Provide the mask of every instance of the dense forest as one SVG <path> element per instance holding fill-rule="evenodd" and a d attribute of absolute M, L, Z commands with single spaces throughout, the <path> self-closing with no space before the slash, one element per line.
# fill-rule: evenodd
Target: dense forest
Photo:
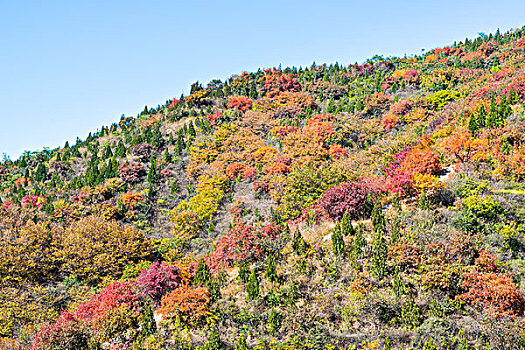
<path fill-rule="evenodd" d="M 408 58 L 374 56 L 362 64 L 332 64 L 266 69 L 191 86 L 191 93 L 154 108 L 146 107 L 136 118 L 126 117 L 64 147 L 25 153 L 16 160 L 5 159 L 0 164 L 0 348 L 5 349 L 119 349 L 142 350 L 179 349 L 283 349 L 428 349 L 525 349 L 525 27 L 505 33 L 485 34 Z"/>

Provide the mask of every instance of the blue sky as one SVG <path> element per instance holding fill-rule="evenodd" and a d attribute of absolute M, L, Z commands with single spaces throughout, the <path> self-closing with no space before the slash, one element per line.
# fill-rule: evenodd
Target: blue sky
<path fill-rule="evenodd" d="M 448 1 L 301 1 L 199 1 L 110 1 L 44 1 L 0 0 L 0 83 L 0 154 L 6 153 L 15 159 L 22 151 L 63 145 L 66 140 L 73 141 L 79 136 L 84 139 L 90 131 L 119 120 L 121 114 L 135 115 L 146 106 L 156 106 L 188 89 L 190 84 L 196 80 L 205 83 L 214 78 L 223 79 L 246 70 L 250 71 L 275 66 L 306 66 L 312 63 L 347 63 L 360 62 L 376 54 L 387 56 L 411 55 L 429 49 L 500 29 L 504 30 L 524 26 L 525 1 Z"/>

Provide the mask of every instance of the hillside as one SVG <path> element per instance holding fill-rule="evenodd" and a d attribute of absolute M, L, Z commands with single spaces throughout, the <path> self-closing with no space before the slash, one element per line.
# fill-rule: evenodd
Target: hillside
<path fill-rule="evenodd" d="M 157 108 L 146 108 L 135 118 L 125 118 L 61 148 L 23 154 L 19 159 L 0 163 L 0 344 L 3 349 L 424 349 L 525 349 L 525 27 L 515 31 L 469 39 L 410 58 L 374 58 L 356 65 L 313 65 L 307 68 L 273 68 L 192 85 L 190 95 L 172 99 Z"/>

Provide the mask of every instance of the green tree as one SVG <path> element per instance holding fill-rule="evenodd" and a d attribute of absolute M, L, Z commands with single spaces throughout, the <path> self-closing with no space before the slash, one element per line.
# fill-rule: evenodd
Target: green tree
<path fill-rule="evenodd" d="M 265 277 L 271 282 L 275 282 L 279 279 L 278 278 L 276 270 L 277 265 L 275 257 L 273 254 L 269 254 L 266 262 L 266 266 Z"/>
<path fill-rule="evenodd" d="M 331 236 L 333 249 L 334 254 L 338 257 L 344 257 L 345 255 L 345 246 L 343 236 L 341 232 L 340 226 L 336 226 L 336 230 L 335 228 L 334 231 Z"/>
<path fill-rule="evenodd" d="M 247 296 L 248 300 L 254 300 L 258 298 L 260 294 L 260 290 L 259 283 L 255 270 L 252 270 L 247 284 L 246 287 Z"/>
<path fill-rule="evenodd" d="M 153 155 L 150 159 L 150 167 L 147 176 L 147 180 L 150 184 L 154 184 L 158 182 L 158 178 L 157 173 L 155 157 L 154 159 Z"/>
<path fill-rule="evenodd" d="M 209 268 L 205 262 L 204 259 L 200 259 L 198 264 L 196 270 L 193 281 L 195 286 L 208 286 L 211 281 L 211 273 Z"/>
<path fill-rule="evenodd" d="M 371 272 L 377 277 L 381 279 L 386 273 L 387 246 L 383 235 L 383 231 L 380 230 L 376 232 L 372 247 Z"/>

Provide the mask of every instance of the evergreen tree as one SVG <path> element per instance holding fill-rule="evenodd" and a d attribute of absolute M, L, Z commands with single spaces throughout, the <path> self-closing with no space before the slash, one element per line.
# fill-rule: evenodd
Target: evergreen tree
<path fill-rule="evenodd" d="M 239 266 L 239 278 L 242 283 L 246 283 L 249 281 L 250 275 L 250 270 L 246 261 L 244 260 L 243 260 L 238 264 Z"/>
<path fill-rule="evenodd" d="M 196 135 L 196 131 L 194 127 L 194 125 L 192 121 L 190 121 L 188 129 L 188 134 L 193 137 L 197 136 Z"/>
<path fill-rule="evenodd" d="M 198 264 L 196 270 L 193 281 L 195 286 L 208 286 L 212 279 L 210 270 L 206 263 L 205 263 L 204 259 L 201 259 Z"/>
<path fill-rule="evenodd" d="M 519 96 L 515 91 L 513 87 L 511 87 L 509 93 L 509 101 L 511 105 L 514 105 L 519 103 Z"/>
<path fill-rule="evenodd" d="M 376 202 L 372 210 L 371 217 L 372 225 L 375 232 L 380 232 L 378 231 L 384 232 L 386 224 L 386 220 L 382 211 L 381 203 L 377 202 Z"/>
<path fill-rule="evenodd" d="M 269 254 L 266 262 L 266 266 L 265 277 L 271 282 L 276 282 L 278 279 L 276 269 L 277 265 L 275 257 L 273 254 Z"/>
<path fill-rule="evenodd" d="M 336 230 L 335 228 L 334 231 L 331 236 L 334 255 L 338 257 L 344 257 L 345 255 L 345 246 L 343 236 L 341 232 L 340 226 L 336 226 Z"/>
<path fill-rule="evenodd" d="M 386 274 L 387 246 L 383 234 L 383 230 L 377 230 L 375 236 L 372 248 L 371 271 L 374 275 L 380 279 Z"/>
<path fill-rule="evenodd" d="M 154 315 L 149 302 L 148 302 L 144 308 L 143 317 L 141 324 L 141 333 L 144 339 L 145 338 L 154 334 L 156 331 L 156 323 L 154 319 Z"/>
<path fill-rule="evenodd" d="M 405 291 L 405 287 L 404 282 L 399 270 L 399 266 L 396 266 L 395 269 L 394 275 L 392 281 L 392 287 L 397 300 L 400 300 Z"/>
<path fill-rule="evenodd" d="M 168 148 L 166 146 L 163 157 L 164 162 L 169 163 L 173 162 L 172 161 L 172 158 L 170 153 L 169 152 Z"/>
<path fill-rule="evenodd" d="M 122 140 L 120 140 L 114 154 L 117 158 L 120 158 L 125 157 L 127 150 Z"/>
<path fill-rule="evenodd" d="M 210 332 L 208 336 L 207 342 L 204 345 L 204 350 L 220 350 L 225 348 L 224 344 L 220 338 L 220 337 L 215 327 L 213 327 Z"/>
<path fill-rule="evenodd" d="M 395 215 L 391 223 L 390 240 L 391 244 L 395 244 L 395 243 L 399 242 L 401 234 L 400 225 L 400 220 L 398 215 Z"/>
<path fill-rule="evenodd" d="M 246 336 L 244 332 L 243 334 L 240 335 L 235 346 L 235 350 L 249 350 L 246 340 Z"/>
<path fill-rule="evenodd" d="M 363 224 L 358 224 L 355 236 L 353 243 L 353 253 L 356 258 L 360 257 L 362 255 L 363 251 L 366 246 L 366 241 L 363 234 Z"/>
<path fill-rule="evenodd" d="M 157 183 L 158 181 L 156 166 L 155 162 L 155 158 L 152 156 L 150 159 L 150 167 L 147 175 L 147 179 L 148 183 L 153 184 Z"/>
<path fill-rule="evenodd" d="M 255 270 L 252 270 L 247 285 L 246 283 L 246 288 L 247 296 L 248 300 L 254 300 L 258 298 L 260 294 L 260 290 L 259 283 Z"/>
<path fill-rule="evenodd" d="M 341 229 L 344 236 L 351 236 L 355 235 L 355 230 L 352 224 L 352 222 L 351 217 L 349 213 L 345 211 L 342 218 L 341 223 Z"/>
<path fill-rule="evenodd" d="M 490 128 L 496 126 L 499 118 L 499 112 L 494 95 L 493 95 L 491 99 L 491 101 L 489 113 L 486 120 L 486 126 Z"/>
<path fill-rule="evenodd" d="M 175 194 L 179 192 L 180 190 L 180 189 L 176 181 L 174 181 L 170 187 L 170 194 L 174 195 Z"/>
<path fill-rule="evenodd" d="M 296 229 L 294 233 L 293 239 L 292 242 L 292 247 L 295 253 L 299 255 L 301 255 L 305 253 L 308 248 L 308 245 L 304 239 L 299 229 Z"/>

